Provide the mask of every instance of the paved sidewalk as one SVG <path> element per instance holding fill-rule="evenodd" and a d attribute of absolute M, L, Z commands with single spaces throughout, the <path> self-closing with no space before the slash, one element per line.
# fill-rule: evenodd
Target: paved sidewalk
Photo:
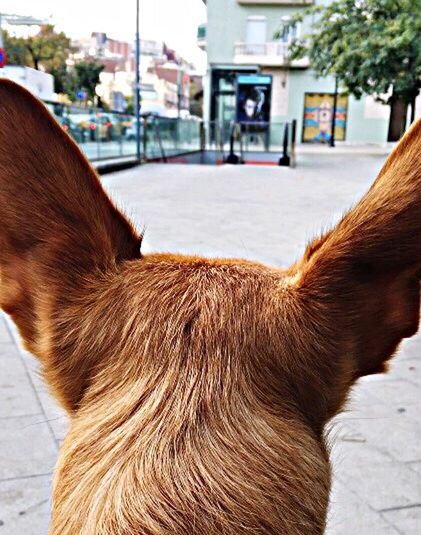
<path fill-rule="evenodd" d="M 303 250 L 304 244 L 323 227 L 329 226 L 366 190 L 385 158 L 379 151 L 355 151 L 344 148 L 340 151 L 302 151 L 296 170 L 270 167 L 151 165 L 105 176 L 102 182 L 139 226 L 146 226 L 145 250 L 175 251 L 209 255 L 246 257 L 280 265 L 290 264 Z M 354 390 L 348 411 L 331 424 L 331 433 L 334 480 L 328 535 L 384 535 L 421 533 L 421 339 L 420 335 L 404 343 L 388 374 L 362 379 Z M 35 359 L 21 350 L 16 343 L 14 328 L 0 315 L 0 535 L 41 535 L 47 533 L 51 477 L 59 446 L 66 429 L 66 418 L 50 398 L 38 376 Z"/>

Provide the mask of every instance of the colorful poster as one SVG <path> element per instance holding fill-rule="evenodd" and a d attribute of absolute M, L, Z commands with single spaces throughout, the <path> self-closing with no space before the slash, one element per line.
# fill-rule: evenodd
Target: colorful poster
<path fill-rule="evenodd" d="M 306 93 L 305 96 L 302 142 L 311 142 L 328 143 L 331 139 L 332 121 L 334 98 L 334 94 Z M 337 99 L 337 105 L 335 123 L 335 140 L 340 141 L 345 140 L 348 101 L 348 96 L 339 95 Z"/>
<path fill-rule="evenodd" d="M 268 75 L 237 75 L 237 110 L 236 117 L 238 122 L 243 123 L 249 123 L 257 125 L 262 124 L 269 123 L 270 118 L 272 83 L 272 76 Z"/>

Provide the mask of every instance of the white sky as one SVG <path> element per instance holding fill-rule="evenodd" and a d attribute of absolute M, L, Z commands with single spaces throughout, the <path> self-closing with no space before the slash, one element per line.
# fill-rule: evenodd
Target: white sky
<path fill-rule="evenodd" d="M 136 0 L 1 0 L 0 8 L 2 13 L 13 13 L 43 18 L 51 17 L 51 22 L 55 24 L 57 29 L 62 30 L 71 37 L 87 37 L 93 31 L 105 32 L 109 37 L 134 42 L 135 27 Z M 140 0 L 140 26 L 141 38 L 164 41 L 187 60 L 193 62 L 200 71 L 205 71 L 206 56 L 196 45 L 197 26 L 206 21 L 206 7 L 201 0 Z"/>

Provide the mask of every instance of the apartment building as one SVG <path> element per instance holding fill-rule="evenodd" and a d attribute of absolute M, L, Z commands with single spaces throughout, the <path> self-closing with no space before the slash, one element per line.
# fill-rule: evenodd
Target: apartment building
<path fill-rule="evenodd" d="M 206 120 L 222 122 L 235 120 L 238 116 L 238 76 L 243 75 L 264 75 L 272 78 L 271 92 L 270 121 L 275 123 L 293 119 L 297 120 L 298 141 L 329 142 L 335 83 L 334 77 L 316 78 L 307 58 L 292 62 L 288 60 L 288 44 L 295 35 L 304 35 L 311 26 L 312 20 L 308 17 L 300 24 L 292 28 L 287 24 L 293 14 L 313 4 L 325 3 L 330 0 L 203 0 L 207 7 L 207 24 L 198 28 L 198 45 L 207 52 L 208 63 L 207 74 L 204 83 L 204 115 Z M 351 96 L 339 96 L 337 108 L 335 136 L 337 140 L 345 140 L 349 142 L 386 142 L 389 117 L 389 107 L 376 102 L 369 95 L 357 100 Z M 280 31 L 281 38 L 275 39 L 274 35 Z"/>
<path fill-rule="evenodd" d="M 140 39 L 140 64 L 142 111 L 146 113 L 154 113 L 165 116 L 178 116 L 179 110 L 188 113 L 189 107 L 189 94 L 191 65 L 178 55 L 176 51 L 169 48 L 164 42 Z M 95 59 L 104 65 L 104 70 L 100 74 L 100 83 L 97 89 L 101 95 L 102 100 L 118 111 L 123 111 L 126 99 L 132 97 L 135 80 L 135 67 L 134 44 L 110 38 L 105 32 L 93 32 L 89 38 L 73 40 L 72 45 L 74 50 L 68 63 L 72 67 L 77 61 Z"/>

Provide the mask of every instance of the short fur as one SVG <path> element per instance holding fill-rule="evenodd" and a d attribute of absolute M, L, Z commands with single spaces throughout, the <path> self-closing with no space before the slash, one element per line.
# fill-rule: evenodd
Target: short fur
<path fill-rule="evenodd" d="M 303 259 L 285 271 L 241 260 L 215 260 L 166 254 L 141 255 L 141 237 L 108 198 L 96 175 L 74 142 L 68 137 L 40 102 L 15 83 L 0 81 L 0 304 L 16 323 L 28 349 L 38 357 L 52 393 L 70 415 L 71 429 L 62 446 L 55 478 L 51 532 L 55 535 L 160 535 L 261 534 L 316 535 L 324 532 L 330 484 L 330 468 L 323 435 L 325 424 L 342 409 L 351 386 L 360 376 L 384 370 L 402 338 L 413 335 L 418 328 L 420 307 L 421 235 L 421 122 L 415 124 L 392 153 L 370 190 L 334 229 L 308 247 Z"/>

